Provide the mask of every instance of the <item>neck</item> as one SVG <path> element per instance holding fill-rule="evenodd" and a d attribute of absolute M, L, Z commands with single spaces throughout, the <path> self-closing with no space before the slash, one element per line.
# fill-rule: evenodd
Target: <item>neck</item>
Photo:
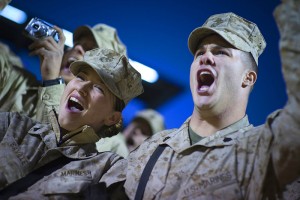
<path fill-rule="evenodd" d="M 218 131 L 236 122 L 241 119 L 245 116 L 245 112 L 240 112 L 236 113 L 230 112 L 226 112 L 217 114 L 201 111 L 194 109 L 192 116 L 191 115 L 190 125 L 193 131 L 197 133 L 199 135 L 205 137 L 212 135 Z"/>

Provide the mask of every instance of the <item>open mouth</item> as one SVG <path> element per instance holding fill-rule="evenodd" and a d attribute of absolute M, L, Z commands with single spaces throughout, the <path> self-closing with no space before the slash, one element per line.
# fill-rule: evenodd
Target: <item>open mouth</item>
<path fill-rule="evenodd" d="M 207 70 L 203 70 L 198 73 L 198 78 L 199 90 L 202 91 L 207 91 L 212 84 L 213 84 L 215 80 L 215 76 L 209 71 Z"/>
<path fill-rule="evenodd" d="M 68 66 L 69 66 L 74 62 L 78 60 L 79 60 L 79 59 L 72 57 L 71 56 L 68 60 Z"/>
<path fill-rule="evenodd" d="M 70 97 L 68 101 L 68 108 L 72 111 L 82 111 L 84 109 L 82 105 L 79 101 L 79 100 L 74 97 Z"/>
<path fill-rule="evenodd" d="M 74 62 L 78 60 L 79 59 L 77 59 L 73 57 L 72 57 L 68 59 L 66 63 L 62 68 L 61 70 L 64 70 L 66 72 L 71 73 L 69 69 L 70 65 Z"/>

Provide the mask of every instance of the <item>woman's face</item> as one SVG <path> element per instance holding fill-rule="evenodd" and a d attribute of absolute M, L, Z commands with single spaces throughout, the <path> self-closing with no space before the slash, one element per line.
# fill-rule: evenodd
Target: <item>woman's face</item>
<path fill-rule="evenodd" d="M 90 68 L 85 68 L 77 74 L 75 78 L 70 81 L 67 85 L 61 100 L 59 111 L 59 115 L 58 119 L 61 127 L 69 131 L 74 130 L 85 125 L 91 126 L 96 132 L 104 125 L 110 126 L 118 122 L 121 117 L 121 113 L 114 110 L 114 107 L 116 98 L 109 90 L 95 71 Z"/>

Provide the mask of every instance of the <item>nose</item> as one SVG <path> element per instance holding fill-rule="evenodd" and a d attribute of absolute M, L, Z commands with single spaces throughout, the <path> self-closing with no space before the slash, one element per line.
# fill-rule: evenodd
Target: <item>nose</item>
<path fill-rule="evenodd" d="M 87 96 L 90 88 L 91 88 L 92 84 L 92 82 L 90 81 L 84 81 L 80 82 L 77 86 L 77 88 L 76 88 L 79 93 L 83 96 Z"/>
<path fill-rule="evenodd" d="M 213 65 L 214 63 L 213 54 L 210 52 L 209 51 L 205 52 L 202 56 L 201 54 L 200 61 L 200 65 Z"/>

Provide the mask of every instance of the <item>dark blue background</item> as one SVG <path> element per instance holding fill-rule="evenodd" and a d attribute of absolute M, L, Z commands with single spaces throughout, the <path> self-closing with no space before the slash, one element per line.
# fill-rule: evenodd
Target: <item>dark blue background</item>
<path fill-rule="evenodd" d="M 82 1 L 60 0 L 43 1 L 39 0 L 12 0 L 11 5 L 25 11 L 32 16 L 36 16 L 70 31 L 81 25 L 86 24 L 92 26 L 98 23 L 105 23 L 117 28 L 120 38 L 127 45 L 129 57 L 150 66 L 158 71 L 161 77 L 184 87 L 184 91 L 156 109 L 165 117 L 167 128 L 179 127 L 188 116 L 192 113 L 193 105 L 189 87 L 189 69 L 193 58 L 187 47 L 187 39 L 190 32 L 198 26 L 202 25 L 210 15 L 225 12 L 233 12 L 256 23 L 265 37 L 267 44 L 267 48 L 259 60 L 259 75 L 255 88 L 251 95 L 247 113 L 251 122 L 255 125 L 263 123 L 269 113 L 284 106 L 286 99 L 285 86 L 281 72 L 281 68 L 278 47 L 279 34 L 272 14 L 275 7 L 279 4 L 279 0 L 211 0 L 207 1 L 197 0 L 153 0 L 149 1 L 135 0 L 117 0 L 113 1 L 89 0 Z M 36 58 L 29 58 L 28 51 L 17 51 L 27 68 L 38 75 L 39 63 Z M 125 124 L 133 116 L 136 111 L 144 106 L 142 102 L 135 100 L 130 103 L 124 112 Z"/>

